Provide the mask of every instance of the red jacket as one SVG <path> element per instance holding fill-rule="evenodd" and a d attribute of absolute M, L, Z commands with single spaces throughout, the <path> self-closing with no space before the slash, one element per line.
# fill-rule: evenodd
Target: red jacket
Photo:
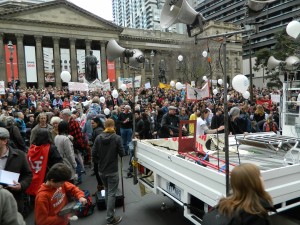
<path fill-rule="evenodd" d="M 43 183 L 39 190 L 35 200 L 35 221 L 36 225 L 66 225 L 69 223 L 69 219 L 66 217 L 62 217 L 58 215 L 59 211 L 68 203 L 67 194 L 70 196 L 74 196 L 77 199 L 84 197 L 84 193 L 77 187 L 69 182 L 65 182 L 62 187 L 57 189 L 49 186 Z"/>

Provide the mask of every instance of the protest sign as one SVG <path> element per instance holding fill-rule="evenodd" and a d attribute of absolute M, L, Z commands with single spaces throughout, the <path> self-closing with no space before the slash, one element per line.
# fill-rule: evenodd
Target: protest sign
<path fill-rule="evenodd" d="M 188 100 L 200 100 L 205 98 L 209 98 L 210 96 L 209 92 L 209 88 L 208 81 L 202 88 L 202 89 L 195 88 L 193 87 L 189 84 L 186 85 L 186 93 L 187 91 L 186 98 Z"/>
<path fill-rule="evenodd" d="M 75 82 L 69 82 L 68 85 L 69 87 L 69 91 L 89 91 L 88 85 L 87 83 Z"/>

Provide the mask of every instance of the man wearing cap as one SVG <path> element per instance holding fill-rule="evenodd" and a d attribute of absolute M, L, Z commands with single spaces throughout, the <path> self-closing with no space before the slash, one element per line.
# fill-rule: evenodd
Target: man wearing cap
<path fill-rule="evenodd" d="M 10 136 L 8 130 L 4 128 L 0 127 L 0 170 L 4 170 L 20 174 L 19 180 L 15 181 L 13 186 L 7 186 L 6 189 L 10 191 L 14 196 L 17 202 L 18 206 L 18 211 L 22 213 L 24 210 L 23 194 L 30 184 L 32 179 L 32 173 L 29 166 L 27 161 L 26 156 L 23 152 L 17 149 L 14 149 L 8 146 L 8 141 Z"/>
<path fill-rule="evenodd" d="M 179 135 L 179 120 L 180 122 L 179 118 L 176 114 L 177 112 L 177 108 L 173 106 L 169 106 L 168 109 L 168 113 L 164 114 L 163 118 L 162 116 L 161 126 L 163 127 L 167 126 L 171 131 L 170 135 L 174 137 L 178 137 Z M 182 128 L 184 129 L 182 130 L 187 131 L 185 127 Z"/>

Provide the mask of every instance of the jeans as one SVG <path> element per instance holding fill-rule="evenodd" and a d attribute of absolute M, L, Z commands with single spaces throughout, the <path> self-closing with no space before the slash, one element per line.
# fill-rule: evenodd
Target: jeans
<path fill-rule="evenodd" d="M 107 210 L 107 214 L 106 219 L 108 223 L 112 222 L 114 219 L 115 203 L 116 199 L 116 195 L 118 188 L 119 180 L 119 176 L 118 172 L 114 173 L 106 174 L 100 173 L 100 175 L 101 179 L 104 185 L 105 191 L 105 199 Z"/>
<path fill-rule="evenodd" d="M 120 128 L 120 131 L 123 143 L 125 153 L 128 155 L 129 153 L 129 144 L 132 140 L 132 129 L 130 128 L 128 129 L 124 128 Z"/>

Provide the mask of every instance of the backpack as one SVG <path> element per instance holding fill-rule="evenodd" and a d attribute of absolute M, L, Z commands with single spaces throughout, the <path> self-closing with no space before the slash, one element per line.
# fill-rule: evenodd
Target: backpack
<path fill-rule="evenodd" d="M 84 194 L 86 199 L 87 199 L 87 203 L 84 205 L 82 205 L 78 200 L 74 210 L 75 215 L 79 217 L 86 217 L 92 214 L 93 214 L 94 210 L 96 204 L 92 202 L 92 198 L 89 191 L 88 190 L 84 190 Z"/>
<path fill-rule="evenodd" d="M 271 131 L 276 132 L 277 131 L 276 127 L 274 123 L 272 123 L 268 124 L 270 123 L 266 123 L 265 126 L 265 131 L 267 132 Z M 272 125 L 272 130 L 271 130 L 270 126 L 271 128 L 270 124 Z"/>

